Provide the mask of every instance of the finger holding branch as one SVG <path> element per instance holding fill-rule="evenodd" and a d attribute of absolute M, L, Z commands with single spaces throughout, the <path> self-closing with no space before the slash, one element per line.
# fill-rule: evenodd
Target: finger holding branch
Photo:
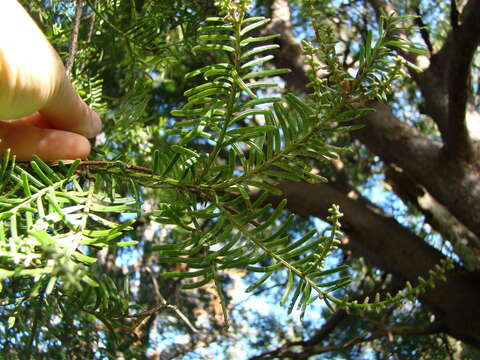
<path fill-rule="evenodd" d="M 87 138 L 93 137 L 101 131 L 101 123 L 98 115 L 85 104 L 74 89 L 65 72 L 65 68 L 59 56 L 34 22 L 20 4 L 15 0 L 1 0 L 0 5 L 0 121 L 0 134 L 0 153 L 10 147 L 19 160 L 29 160 L 34 153 L 46 160 L 85 158 L 91 149 Z"/>

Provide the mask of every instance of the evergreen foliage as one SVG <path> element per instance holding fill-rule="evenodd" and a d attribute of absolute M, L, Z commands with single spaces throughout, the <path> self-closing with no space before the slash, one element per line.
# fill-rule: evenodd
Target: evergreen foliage
<path fill-rule="evenodd" d="M 435 286 L 452 263 L 443 262 L 415 287 L 410 286 L 395 295 L 358 304 L 336 296 L 338 290 L 347 287 L 351 281 L 346 264 L 326 269 L 326 258 L 336 249 L 341 235 L 341 211 L 335 204 L 329 211 L 329 227 L 320 235 L 314 230 L 291 236 L 294 215 L 284 216 L 285 200 L 273 206 L 269 196 L 282 194 L 277 186 L 281 180 L 323 182 L 327 180 L 313 170 L 315 161 L 333 159 L 349 149 L 334 145 L 331 139 L 358 128 L 349 124 L 352 120 L 372 110 L 365 106 L 368 100 L 388 97 L 393 80 L 401 73 L 401 65 L 391 48 L 417 49 L 396 35 L 403 18 L 389 15 L 383 17 L 375 40 L 370 31 L 360 52 L 356 75 L 345 71 L 336 54 L 333 30 L 329 26 L 313 21 L 317 43 L 303 42 L 310 69 L 311 94 L 304 98 L 293 93 L 279 94 L 277 77 L 288 73 L 289 69 L 278 69 L 269 63 L 276 35 L 263 35 L 260 30 L 270 21 L 266 17 L 248 16 L 249 1 L 216 1 L 218 15 L 205 17 L 196 35 L 182 43 L 197 57 L 205 56 L 214 61 L 185 74 L 184 81 L 192 87 L 185 91 L 183 105 L 160 119 L 141 118 L 149 105 L 145 89 L 154 86 L 149 72 L 166 71 L 175 61 L 175 54 L 163 33 L 186 30 L 172 20 L 176 15 L 167 11 L 164 1 L 152 2 L 144 18 L 136 19 L 135 8 L 130 12 L 130 28 L 120 29 L 112 20 L 119 8 L 115 1 L 87 1 L 90 17 L 104 23 L 129 49 L 132 62 L 118 65 L 130 72 L 132 91 L 122 94 L 106 89 L 104 94 L 102 80 L 85 72 L 81 63 L 93 62 L 101 48 L 84 48 L 78 53 L 74 81 L 81 94 L 111 122 L 117 127 L 115 135 L 96 147 L 95 160 L 47 164 L 37 157 L 30 163 L 18 163 L 6 153 L 0 166 L 0 278 L 9 290 L 3 303 L 12 323 L 26 321 L 21 304 L 38 299 L 56 299 L 59 308 L 69 307 L 100 320 L 115 334 L 117 328 L 126 328 L 124 318 L 144 318 L 142 311 L 131 306 L 128 281 L 121 287 L 96 264 L 99 253 L 105 248 L 115 249 L 136 244 L 127 237 L 137 221 L 158 223 L 169 229 L 164 241 L 151 246 L 157 261 L 171 267 L 160 277 L 180 279 L 183 289 L 197 289 L 213 282 L 226 320 L 228 316 L 225 271 L 241 268 L 261 276 L 249 286 L 247 292 L 256 290 L 277 272 L 283 272 L 287 279 L 281 301 L 290 313 L 297 306 L 302 312 L 317 299 L 324 300 L 329 307 L 340 306 L 364 311 L 379 310 Z M 144 200 L 155 195 L 155 207 L 147 211 L 141 208 Z M 141 143 L 151 141 L 129 156 L 129 141 Z M 106 100 L 123 102 L 117 113 L 110 111 Z M 62 31 L 53 31 L 50 36 L 62 44 Z M 134 64 L 140 53 L 149 55 L 143 64 Z M 135 131 L 136 139 L 125 138 L 121 132 Z M 168 13 L 151 25 L 159 10 Z M 138 166 L 130 162 L 139 159 L 147 159 Z M 329 73 L 328 77 L 319 78 L 319 73 Z M 187 7 L 178 7 L 187 14 Z"/>

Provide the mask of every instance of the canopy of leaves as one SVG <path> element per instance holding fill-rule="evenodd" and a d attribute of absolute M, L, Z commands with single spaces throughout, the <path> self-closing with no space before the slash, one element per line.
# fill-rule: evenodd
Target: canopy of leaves
<path fill-rule="evenodd" d="M 399 199 L 388 175 L 402 167 L 388 157 L 382 157 L 361 136 L 370 130 L 363 120 L 381 113 L 377 104 L 391 103 L 393 114 L 427 139 L 438 142 L 441 132 L 431 119 L 418 113 L 425 105 L 414 83 L 423 72 L 421 60 L 442 46 L 449 28 L 445 13 L 461 10 L 428 2 L 366 2 L 207 0 L 184 1 L 98 0 L 52 1 L 37 0 L 23 2 L 70 67 L 71 78 L 79 93 L 102 117 L 105 132 L 95 140 L 90 160 L 47 164 L 40 159 L 18 164 L 5 153 L 0 166 L 0 276 L 2 280 L 1 347 L 7 357 L 63 359 L 128 358 L 280 358 L 309 359 L 324 353 L 333 358 L 407 358 L 444 359 L 469 350 L 450 336 L 475 344 L 476 340 L 435 321 L 439 313 L 426 296 L 449 281 L 452 267 L 475 274 L 479 262 L 469 246 L 432 224 L 421 205 Z M 366 209 L 390 219 L 436 251 L 424 272 L 397 271 L 392 261 L 354 243 L 369 227 L 383 237 L 382 228 L 373 226 Z M 310 190 L 328 186 L 365 206 L 365 218 L 339 196 L 310 192 L 311 199 L 321 197 L 329 204 L 309 209 L 296 204 L 293 183 Z M 260 303 L 270 304 L 270 315 L 257 316 Z M 403 136 L 399 130 L 386 140 L 394 142 Z M 473 58 L 473 75 L 478 73 L 478 59 Z M 431 22 L 428 36 L 423 21 Z M 378 207 L 364 198 L 370 194 Z M 425 41 L 425 50 L 414 41 Z M 246 334 L 258 337 L 247 342 Z"/>

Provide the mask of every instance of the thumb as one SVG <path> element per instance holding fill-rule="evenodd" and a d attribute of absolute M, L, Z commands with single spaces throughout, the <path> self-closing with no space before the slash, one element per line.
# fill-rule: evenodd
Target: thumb
<path fill-rule="evenodd" d="M 88 138 L 96 136 L 101 130 L 101 122 L 99 116 L 85 104 L 76 92 L 65 74 L 59 84 L 44 106 L 39 111 L 48 121 L 53 127 L 59 129 L 77 133 L 83 135 Z"/>
<path fill-rule="evenodd" d="M 86 158 L 90 151 L 90 145 L 88 141 L 84 136 L 70 132 L 49 128 L 44 119 L 39 113 L 27 117 L 13 120 L 0 121 L 0 154 L 10 147 L 18 160 L 31 160 L 32 154 L 35 154 L 44 160 L 51 161 L 61 159 L 67 159 Z"/>

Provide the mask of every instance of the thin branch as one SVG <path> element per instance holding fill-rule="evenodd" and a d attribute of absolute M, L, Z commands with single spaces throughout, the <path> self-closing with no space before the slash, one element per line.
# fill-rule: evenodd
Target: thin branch
<path fill-rule="evenodd" d="M 259 360 L 282 359 L 287 359 L 305 360 L 309 358 L 314 355 L 330 352 L 336 351 L 348 348 L 361 343 L 370 341 L 370 338 L 368 338 L 368 332 L 364 332 L 359 335 L 339 345 L 334 346 L 320 347 L 311 347 L 303 351 L 297 352 L 292 350 L 282 351 L 275 351 L 264 353 L 260 355 L 253 357 L 249 360 Z"/>
<path fill-rule="evenodd" d="M 382 17 L 382 12 L 386 14 L 398 14 L 399 12 L 395 9 L 391 3 L 384 0 L 369 0 L 367 1 L 374 10 L 378 21 Z M 396 49 L 399 55 L 409 62 L 417 65 L 418 60 L 421 55 L 413 52 L 404 51 L 400 49 Z M 395 35 L 405 39 L 407 37 L 404 31 L 396 29 Z M 408 70 L 412 75 L 415 75 L 416 71 L 410 68 Z"/>
<path fill-rule="evenodd" d="M 348 315 L 348 314 L 344 309 L 340 309 L 335 312 L 319 330 L 308 340 L 301 342 L 293 343 L 290 345 L 314 346 L 320 343 L 329 336 L 335 329 Z M 379 289 L 383 284 L 379 284 L 372 292 L 368 293 L 364 293 L 352 299 L 361 302 L 367 297 L 373 298 L 376 293 L 380 293 L 383 299 L 387 293 L 396 293 L 401 287 L 399 282 L 395 282 L 390 284 L 384 289 Z M 363 280 L 362 283 L 361 288 L 363 285 Z"/>
<path fill-rule="evenodd" d="M 95 28 L 96 13 L 92 11 L 89 27 L 87 35 L 87 42 L 90 43 L 93 37 L 94 28 Z M 96 7 L 97 3 L 97 0 L 94 0 L 92 6 L 95 7 Z"/>
<path fill-rule="evenodd" d="M 136 46 L 146 51 L 156 55 L 160 55 L 163 53 L 159 49 L 153 48 L 145 45 L 137 41 L 110 21 L 97 9 L 96 4 L 96 0 L 85 0 L 95 14 L 110 27 L 110 28 Z"/>
<path fill-rule="evenodd" d="M 341 309 L 336 311 L 333 315 L 331 315 L 323 326 L 309 339 L 297 345 L 310 346 L 318 344 L 330 335 L 341 322 L 346 318 L 348 314 L 344 309 Z"/>
<path fill-rule="evenodd" d="M 66 73 L 68 77 L 70 76 L 78 46 L 78 39 L 79 29 L 81 21 L 81 18 L 83 10 L 84 0 L 76 0 L 76 6 L 74 22 L 70 44 L 67 61 L 66 62 Z"/>
<path fill-rule="evenodd" d="M 82 161 L 79 165 L 79 167 L 84 168 L 93 168 L 99 166 L 113 166 L 117 164 L 116 162 L 108 161 L 103 161 L 92 160 L 88 161 Z M 128 163 L 126 163 L 122 165 L 127 169 L 147 174 L 153 174 L 153 170 L 152 169 Z M 68 162 L 63 161 L 66 165 Z"/>
<path fill-rule="evenodd" d="M 445 59 L 439 58 L 437 54 L 433 57 L 427 57 L 422 55 L 402 52 L 400 50 L 399 54 L 408 61 L 416 65 L 422 71 L 420 72 L 410 67 L 407 70 L 420 89 L 425 100 L 424 113 L 433 119 L 442 135 L 443 140 L 447 137 L 448 111 L 448 95 L 446 77 L 446 68 L 450 55 Z M 367 0 L 374 10 L 378 20 L 381 15 L 382 11 L 386 13 L 396 12 L 389 1 L 381 0 Z M 422 31 L 422 26 L 420 26 L 421 35 L 428 48 L 428 35 L 424 32 L 427 30 Z M 416 20 L 418 26 L 421 18 Z"/>
<path fill-rule="evenodd" d="M 422 326 L 403 326 L 393 327 L 381 326 L 371 333 L 367 332 L 362 333 L 338 345 L 326 346 L 314 346 L 306 347 L 299 351 L 291 351 L 293 350 L 281 351 L 277 350 L 261 354 L 250 359 L 252 360 L 288 359 L 306 360 L 312 356 L 335 351 L 347 349 L 356 345 L 367 343 L 380 338 L 388 336 L 389 338 L 393 338 L 394 336 L 415 335 L 430 335 L 442 332 L 445 330 L 444 322 L 438 321 L 433 323 Z"/>
<path fill-rule="evenodd" d="M 343 309 L 339 309 L 329 317 L 327 321 L 315 333 L 309 340 L 289 342 L 278 348 L 267 353 L 271 355 L 279 354 L 283 351 L 287 351 L 287 349 L 297 346 L 301 346 L 305 348 L 317 346 L 324 340 L 330 336 L 340 323 L 348 317 L 348 313 Z M 383 297 L 386 293 L 393 293 L 402 287 L 397 283 L 390 283 L 389 286 L 381 291 L 378 287 L 370 293 L 366 294 L 362 294 L 352 299 L 361 302 L 367 297 L 365 296 L 373 297 L 376 293 L 380 291 Z M 378 285 L 382 286 L 383 282 Z"/>
<path fill-rule="evenodd" d="M 79 163 L 77 170 L 77 173 L 82 172 L 82 170 L 88 171 L 97 168 L 119 166 L 121 166 L 128 170 L 131 170 L 146 174 L 150 174 L 153 175 L 153 171 L 152 169 L 129 163 L 123 163 L 115 161 L 101 160 L 84 160 Z M 60 160 L 64 165 L 70 165 L 74 163 L 74 160 Z M 47 163 L 51 166 L 59 166 L 60 161 L 53 161 Z M 28 164 L 32 161 L 24 160 L 19 160 L 15 162 L 17 163 Z"/>
<path fill-rule="evenodd" d="M 415 10 L 417 16 L 414 20 L 420 31 L 422 38 L 430 53 L 430 54 L 433 53 L 433 46 L 430 39 L 430 35 L 428 30 L 422 18 L 422 14 L 419 6 L 417 6 Z"/>
<path fill-rule="evenodd" d="M 181 320 L 195 333 L 200 333 L 201 331 L 195 327 L 185 314 L 177 307 L 172 305 L 168 305 L 167 309 L 174 311 Z M 151 268 L 147 267 L 147 271 L 151 274 L 152 282 L 157 299 L 159 299 L 160 303 L 164 304 L 166 306 L 167 302 L 163 295 L 161 294 L 160 289 L 158 285 L 157 279 L 155 277 Z"/>
<path fill-rule="evenodd" d="M 450 24 L 454 29 L 458 27 L 460 14 L 458 9 L 457 2 L 456 0 L 451 0 L 450 3 Z"/>
<path fill-rule="evenodd" d="M 29 360 L 30 358 L 31 360 L 33 353 L 34 355 L 34 345 L 38 333 L 39 323 L 41 316 L 41 305 L 39 304 L 35 304 L 34 307 L 34 317 L 32 325 L 32 327 L 30 335 L 28 339 L 28 344 L 26 350 L 25 359 Z M 39 299 L 43 299 L 43 290 L 42 293 Z"/>

